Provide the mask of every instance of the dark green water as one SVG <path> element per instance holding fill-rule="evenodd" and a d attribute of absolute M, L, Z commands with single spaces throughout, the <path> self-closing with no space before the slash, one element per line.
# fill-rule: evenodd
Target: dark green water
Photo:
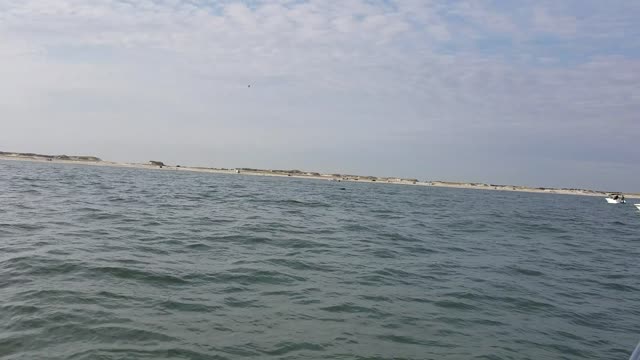
<path fill-rule="evenodd" d="M 609 205 L 601 198 L 449 189 L 272 178 L 0 161 L 0 358 L 5 359 L 613 359 L 627 359 L 640 337 L 640 287 L 639 274 L 640 214 L 630 205 Z"/>

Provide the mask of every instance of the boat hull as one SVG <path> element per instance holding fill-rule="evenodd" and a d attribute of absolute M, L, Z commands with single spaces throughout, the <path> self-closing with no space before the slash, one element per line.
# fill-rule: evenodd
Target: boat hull
<path fill-rule="evenodd" d="M 626 201 L 624 200 L 608 198 L 606 198 L 607 203 L 612 204 L 616 204 L 625 203 Z"/>

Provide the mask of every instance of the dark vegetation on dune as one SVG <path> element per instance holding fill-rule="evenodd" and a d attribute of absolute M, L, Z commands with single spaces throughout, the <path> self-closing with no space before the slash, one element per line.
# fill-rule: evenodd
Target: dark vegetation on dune
<path fill-rule="evenodd" d="M 38 159 L 60 160 L 77 161 L 89 161 L 96 162 L 103 161 L 99 158 L 94 156 L 79 156 L 57 155 L 53 155 L 32 153 L 6 152 L 0 151 L 0 156 L 7 156 L 24 157 Z"/>

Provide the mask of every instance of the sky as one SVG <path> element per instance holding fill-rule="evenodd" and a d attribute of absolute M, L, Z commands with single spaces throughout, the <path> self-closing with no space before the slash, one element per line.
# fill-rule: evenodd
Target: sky
<path fill-rule="evenodd" d="M 279 168 L 438 180 L 582 188 L 640 192 L 640 1 L 562 0 L 447 1 L 441 0 L 222 0 L 0 0 L 0 150 L 60 154 L 86 154 L 120 162 L 158 160 L 173 164 L 224 167 Z"/>

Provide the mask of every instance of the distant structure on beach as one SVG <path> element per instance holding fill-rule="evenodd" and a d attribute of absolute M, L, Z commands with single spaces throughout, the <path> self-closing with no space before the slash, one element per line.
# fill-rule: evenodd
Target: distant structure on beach
<path fill-rule="evenodd" d="M 161 161 L 154 161 L 153 160 L 149 161 L 149 164 L 152 165 L 157 166 L 161 168 L 162 168 L 166 165 Z"/>

